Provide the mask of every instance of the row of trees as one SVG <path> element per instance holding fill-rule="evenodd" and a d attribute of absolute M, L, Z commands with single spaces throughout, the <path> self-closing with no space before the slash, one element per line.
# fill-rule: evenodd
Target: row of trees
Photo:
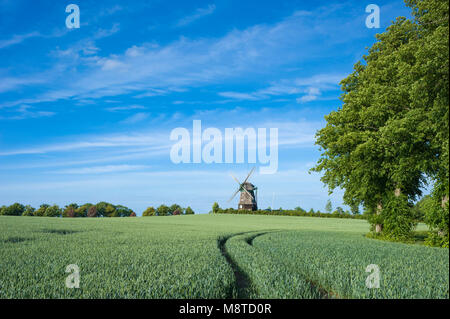
<path fill-rule="evenodd" d="M 317 166 L 311 170 L 324 173 L 322 179 L 331 192 L 338 187 L 344 189 L 344 202 L 351 207 L 363 206 L 368 215 L 373 231 L 377 236 L 393 240 L 410 240 L 415 226 L 413 203 L 421 196 L 423 187 L 429 184 L 433 185 L 433 191 L 424 208 L 424 219 L 431 229 L 427 244 L 448 247 L 449 239 L 449 24 L 449 1 L 427 0 L 406 0 L 406 4 L 411 8 L 413 19 L 399 18 L 383 33 L 377 35 L 377 41 L 359 63 L 354 66 L 354 72 L 342 81 L 342 107 L 326 116 L 327 126 L 318 131 L 316 143 L 323 152 Z"/>
<path fill-rule="evenodd" d="M 15 203 L 9 206 L 4 206 L 0 207 L 0 215 L 19 216 L 33 216 L 56 217 L 134 217 L 137 215 L 131 209 L 121 205 L 115 205 L 105 202 L 100 202 L 94 205 L 89 203 L 79 206 L 78 204 L 74 203 L 67 205 L 63 208 L 61 208 L 57 205 L 42 204 L 38 209 L 36 209 L 29 205 L 23 205 L 19 203 Z M 176 204 L 170 205 L 172 206 L 161 205 L 156 209 L 152 207 L 149 207 L 144 211 L 142 216 L 161 216 L 184 215 L 191 215 L 195 214 L 191 207 L 184 208 Z"/>
<path fill-rule="evenodd" d="M 67 205 L 63 208 L 61 208 L 57 205 L 42 204 L 38 209 L 36 209 L 29 205 L 25 206 L 19 203 L 15 203 L 9 206 L 2 206 L 0 209 L 0 215 L 21 216 L 32 216 L 55 217 L 134 217 L 137 215 L 130 209 L 121 205 L 115 205 L 105 202 L 100 202 L 94 205 L 89 203 L 79 206 L 78 204 L 74 203 Z"/>
<path fill-rule="evenodd" d="M 344 211 L 340 206 L 335 211 L 329 213 L 325 213 L 311 209 L 307 211 L 299 207 L 292 209 L 282 209 L 282 208 L 274 210 L 270 208 L 263 210 L 250 211 L 248 210 L 238 210 L 231 208 L 227 208 L 223 209 L 219 207 L 218 203 L 214 203 L 210 214 L 240 214 L 263 215 L 290 216 L 305 216 L 312 217 L 335 218 L 364 219 L 366 217 L 360 214 L 353 214 L 348 211 Z"/>
<path fill-rule="evenodd" d="M 143 212 L 142 216 L 146 217 L 149 216 L 165 216 L 184 215 L 191 215 L 195 214 L 191 207 L 183 208 L 180 205 L 176 204 L 171 205 L 170 207 L 163 204 L 161 205 L 156 209 L 153 207 L 149 207 Z"/>

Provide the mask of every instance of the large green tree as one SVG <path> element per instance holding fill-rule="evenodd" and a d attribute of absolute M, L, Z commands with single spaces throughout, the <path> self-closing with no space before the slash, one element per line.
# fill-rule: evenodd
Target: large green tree
<path fill-rule="evenodd" d="M 412 9 L 414 19 L 397 18 L 386 32 L 377 35 L 377 41 L 363 58 L 354 68 L 354 72 L 341 82 L 343 92 L 342 107 L 326 116 L 327 125 L 317 133 L 317 143 L 323 151 L 322 155 L 313 171 L 324 172 L 322 181 L 328 185 L 330 192 L 339 187 L 344 189 L 344 201 L 351 206 L 363 204 L 376 231 L 381 232 L 388 222 L 387 231 L 401 237 L 409 233 L 414 226 L 410 203 L 421 195 L 422 186 L 426 183 L 426 177 L 433 177 L 442 190 L 442 199 L 448 194 L 448 169 L 448 1 L 415 0 L 406 2 Z"/>

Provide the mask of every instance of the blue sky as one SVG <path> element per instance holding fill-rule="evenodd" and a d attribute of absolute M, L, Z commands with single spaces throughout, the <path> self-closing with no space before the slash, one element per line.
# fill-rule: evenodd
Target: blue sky
<path fill-rule="evenodd" d="M 410 15 L 402 0 L 380 1 L 89 1 L 40 1 L 0 0 L 0 205 L 19 202 L 38 206 L 43 203 L 63 205 L 73 202 L 80 203 L 105 201 L 128 206 L 140 214 L 148 206 L 177 203 L 183 206 L 190 206 L 198 213 L 207 213 L 215 200 L 223 207 L 237 206 L 237 200 L 227 203 L 237 185 L 228 172 L 243 180 L 253 164 L 174 164 L 168 155 L 174 142 L 169 139 L 171 129 L 182 127 L 192 130 L 193 120 L 201 120 L 204 128 L 279 128 L 279 156 L 277 173 L 269 175 L 255 173 L 251 181 L 259 187 L 259 205 L 289 208 L 298 206 L 323 210 L 329 197 L 335 207 L 342 204 L 342 192 L 337 191 L 330 197 L 318 174 L 307 174 L 321 154 L 314 144 L 314 133 L 324 125 L 324 115 L 340 107 L 338 82 L 352 71 L 353 66 L 375 41 L 374 35 L 383 31 L 395 17 Z M 367 29 L 365 7 L 372 2 L 380 7 L 381 24 L 379 29 Z M 67 29 L 65 8 L 72 2 L 80 7 L 80 29 Z"/>

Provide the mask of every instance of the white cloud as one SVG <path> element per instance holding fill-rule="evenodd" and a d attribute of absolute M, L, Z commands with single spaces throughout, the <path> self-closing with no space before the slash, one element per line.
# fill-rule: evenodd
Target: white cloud
<path fill-rule="evenodd" d="M 304 103 L 316 100 L 321 93 L 319 89 L 315 87 L 309 87 L 306 91 L 307 94 L 299 98 L 297 98 L 297 102 L 300 103 Z"/>
<path fill-rule="evenodd" d="M 43 77 L 32 75 L 34 76 L 26 77 L 3 77 L 1 81 L 0 82 L 0 93 L 10 91 L 23 86 L 27 86 L 44 83 L 48 80 L 47 79 Z"/>
<path fill-rule="evenodd" d="M 164 141 L 168 139 L 168 135 L 156 134 L 151 132 L 147 133 L 140 133 L 131 133 L 124 135 L 119 134 L 82 137 L 78 137 L 77 140 L 63 143 L 42 145 L 33 147 L 0 152 L 0 156 L 5 156 L 31 154 L 42 154 L 58 152 L 66 152 L 71 151 L 105 148 L 126 148 L 128 147 L 135 148 L 139 146 L 147 148 L 150 147 L 159 147 L 164 145 Z M 76 139 L 72 137 L 71 140 Z"/>
<path fill-rule="evenodd" d="M 137 113 L 121 121 L 122 124 L 134 124 L 142 121 L 147 119 L 148 118 L 150 114 L 149 113 L 139 112 L 141 113 Z"/>
<path fill-rule="evenodd" d="M 55 113 L 54 112 L 46 111 L 39 110 L 39 111 L 35 110 L 34 111 L 32 106 L 26 105 L 21 105 L 20 107 L 11 112 L 13 114 L 9 116 L 0 116 L 0 119 L 15 120 L 20 120 L 32 118 L 49 117 L 55 115 Z"/>
<path fill-rule="evenodd" d="M 122 111 L 132 110 L 139 109 L 145 109 L 145 107 L 141 105 L 130 105 L 128 106 L 119 106 L 106 108 L 106 110 L 111 112 Z"/>
<path fill-rule="evenodd" d="M 13 36 L 9 39 L 4 40 L 0 40 L 0 49 L 2 49 L 13 45 L 18 44 L 29 38 L 38 37 L 42 36 L 39 32 L 33 31 L 35 32 L 25 33 L 27 34 L 15 35 Z"/>
<path fill-rule="evenodd" d="M 123 7 L 119 5 L 114 5 L 114 6 L 106 8 L 100 11 L 99 15 L 102 16 L 107 16 L 111 15 L 115 13 L 123 10 Z"/>
<path fill-rule="evenodd" d="M 109 173 L 120 172 L 140 170 L 149 168 L 149 166 L 143 165 L 107 165 L 103 166 L 86 167 L 78 168 L 74 168 L 55 171 L 55 173 L 62 174 L 92 174 Z"/>
<path fill-rule="evenodd" d="M 114 23 L 111 28 L 107 29 L 101 29 L 101 28 L 96 31 L 93 37 L 95 39 L 100 39 L 111 36 L 112 35 L 116 33 L 120 30 L 120 24 L 118 23 Z"/>
<path fill-rule="evenodd" d="M 215 11 L 216 7 L 214 4 L 210 4 L 205 8 L 199 8 L 191 15 L 187 16 L 183 18 L 178 21 L 177 26 L 182 27 L 180 26 L 185 26 L 203 17 L 211 14 Z"/>
<path fill-rule="evenodd" d="M 246 93 L 242 92 L 219 92 L 218 95 L 236 100 L 254 100 L 252 101 L 268 99 L 273 96 L 277 96 L 296 95 L 302 93 L 307 93 L 306 95 L 295 99 L 300 103 L 315 100 L 321 94 L 321 90 L 338 90 L 338 84 L 343 77 L 343 75 L 331 74 L 320 74 L 307 78 L 284 79 L 276 83 L 272 83 L 269 87 L 255 91 Z M 309 86 L 306 89 L 305 86 Z"/>
<path fill-rule="evenodd" d="M 229 98 L 240 100 L 257 100 L 261 98 L 255 95 L 256 94 L 249 93 L 231 92 L 219 92 L 218 95 Z"/>
<path fill-rule="evenodd" d="M 309 55 L 302 47 L 317 42 L 316 35 L 309 25 L 310 21 L 304 21 L 304 17 L 293 15 L 273 25 L 258 25 L 242 30 L 233 30 L 221 38 L 206 38 L 194 40 L 183 37 L 176 41 L 164 46 L 157 46 L 153 44 L 134 45 L 124 51 L 122 55 L 103 57 L 68 58 L 64 61 L 68 65 L 85 64 L 86 68 L 71 75 L 71 81 L 67 81 L 63 78 L 53 90 L 21 102 L 34 103 L 71 98 L 80 99 L 113 96 L 135 92 L 159 93 L 152 90 L 165 90 L 171 87 L 183 87 L 222 82 L 228 79 L 259 72 L 266 72 L 281 65 L 297 60 L 307 59 Z M 79 52 L 86 47 L 87 39 L 72 46 L 73 52 Z M 0 106 L 17 104 L 18 101 L 2 102 Z M 92 48 L 89 52 L 95 51 L 95 44 L 90 38 Z M 126 76 L 122 75 L 126 70 Z"/>
<path fill-rule="evenodd" d="M 164 46 L 146 43 L 140 45 L 134 44 L 119 54 L 101 57 L 93 54 L 96 50 L 95 42 L 91 42 L 93 47 L 78 58 L 66 57 L 63 68 L 71 70 L 70 77 L 56 69 L 53 77 L 48 77 L 56 84 L 42 94 L 24 99 L 0 102 L 0 107 L 14 106 L 23 103 L 30 104 L 55 101 L 63 99 L 94 99 L 134 93 L 136 98 L 167 94 L 176 91 L 170 88 L 195 87 L 220 83 L 245 76 L 249 78 L 270 73 L 281 66 L 300 61 L 305 64 L 312 56 L 316 59 L 334 54 L 333 44 L 342 40 L 342 34 L 345 29 L 347 42 L 362 35 L 355 32 L 348 32 L 349 25 L 340 23 L 343 17 L 333 18 L 328 17 L 329 10 L 322 14 L 320 10 L 312 14 L 294 14 L 277 23 L 256 25 L 243 30 L 233 30 L 220 38 L 211 38 L 191 39 L 183 37 Z M 308 79 L 299 79 L 297 83 L 275 83 L 257 92 L 222 92 L 226 95 L 234 95 L 233 99 L 262 99 L 272 96 L 296 94 L 301 87 L 314 86 L 323 91 L 333 85 L 329 83 L 335 78 L 312 77 Z M 322 40 L 327 41 L 329 50 L 317 50 Z M 324 19 L 337 27 L 331 29 L 322 25 Z M 74 52 L 80 52 L 83 47 L 80 42 L 73 47 Z M 303 83 L 307 80 L 313 81 L 309 84 Z M 24 75 L 24 80 L 30 76 Z"/>

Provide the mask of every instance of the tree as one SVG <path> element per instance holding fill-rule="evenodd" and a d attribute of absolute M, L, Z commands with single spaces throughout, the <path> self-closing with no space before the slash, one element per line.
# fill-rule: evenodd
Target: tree
<path fill-rule="evenodd" d="M 129 208 L 121 205 L 117 205 L 116 207 L 115 205 L 116 210 L 116 214 L 120 217 L 129 217 L 134 212 Z"/>
<path fill-rule="evenodd" d="M 130 217 L 136 217 L 136 213 L 132 211 L 129 216 Z"/>
<path fill-rule="evenodd" d="M 11 205 L 2 209 L 2 215 L 15 216 L 21 216 L 24 212 L 26 207 L 19 203 L 15 203 Z"/>
<path fill-rule="evenodd" d="M 90 203 L 86 203 L 75 210 L 76 216 L 79 217 L 87 217 L 88 211 L 88 210 L 94 205 Z"/>
<path fill-rule="evenodd" d="M 359 205 L 355 204 L 351 205 L 350 207 L 352 215 L 359 215 L 360 213 L 359 209 Z"/>
<path fill-rule="evenodd" d="M 119 217 L 119 213 L 116 210 L 115 206 L 111 204 L 107 204 L 105 208 L 104 209 L 102 216 L 107 217 Z"/>
<path fill-rule="evenodd" d="M 44 216 L 47 208 L 51 206 L 47 204 L 41 204 L 39 208 L 34 212 L 34 216 Z"/>
<path fill-rule="evenodd" d="M 423 203 L 421 209 L 423 209 L 425 215 L 424 217 L 425 221 L 428 225 L 431 231 L 430 234 L 426 240 L 426 244 L 430 246 L 446 247 L 447 249 L 449 246 L 449 205 L 448 201 L 441 200 L 441 194 L 439 189 L 434 189 L 430 200 Z"/>
<path fill-rule="evenodd" d="M 216 202 L 215 201 L 212 207 L 212 213 L 214 214 L 218 213 L 218 212 L 220 208 L 218 203 Z"/>
<path fill-rule="evenodd" d="M 159 216 L 166 216 L 170 215 L 171 211 L 170 213 L 170 208 L 167 206 L 163 204 L 159 206 L 156 211 L 156 215 Z"/>
<path fill-rule="evenodd" d="M 190 206 L 188 206 L 185 211 L 185 214 L 188 215 L 194 215 L 195 213 Z"/>
<path fill-rule="evenodd" d="M 96 217 L 98 216 L 97 211 L 97 207 L 95 205 L 91 205 L 93 206 L 90 206 L 87 213 L 87 217 Z"/>
<path fill-rule="evenodd" d="M 63 217 L 67 217 L 72 218 L 76 216 L 76 213 L 74 208 L 70 206 L 66 208 L 63 213 Z"/>
<path fill-rule="evenodd" d="M 173 213 L 178 210 L 180 212 L 184 211 L 183 210 L 183 208 L 177 204 L 172 204 L 174 205 L 171 205 L 169 210 L 171 215 L 175 214 Z"/>
<path fill-rule="evenodd" d="M 332 211 L 332 204 L 330 200 L 328 200 L 326 206 L 325 205 L 325 210 L 329 215 Z"/>
<path fill-rule="evenodd" d="M 47 217 L 60 217 L 62 215 L 62 211 L 59 207 L 58 205 L 54 205 L 49 207 L 45 210 L 44 216 Z"/>
<path fill-rule="evenodd" d="M 31 207 L 33 206 L 27 205 L 26 204 L 25 209 L 22 215 L 23 216 L 34 216 L 35 208 Z"/>
<path fill-rule="evenodd" d="M 71 207 L 69 208 L 73 208 L 75 210 L 79 208 L 79 205 L 76 203 L 72 203 L 70 204 L 65 206 L 65 209 Z"/>
<path fill-rule="evenodd" d="M 97 215 L 101 217 L 108 216 L 105 214 L 110 213 L 111 213 L 111 208 L 108 209 L 108 206 L 112 206 L 112 205 L 106 202 L 100 202 L 95 205 L 96 207 Z"/>
<path fill-rule="evenodd" d="M 146 217 L 149 216 L 154 216 L 156 215 L 156 211 L 154 207 L 149 207 L 143 212 L 142 216 Z"/>
<path fill-rule="evenodd" d="M 389 225 L 390 232 L 395 226 L 404 229 L 404 225 L 411 225 L 409 204 L 421 195 L 421 189 L 426 183 L 425 176 L 448 176 L 448 146 L 445 151 L 441 145 L 448 145 L 448 19 L 448 3 L 425 0 L 406 1 L 413 11 L 414 21 L 399 17 L 384 33 L 377 35 L 377 41 L 364 58 L 364 63 L 357 62 L 354 72 L 341 82 L 343 107 L 325 117 L 328 125 L 317 133 L 317 143 L 324 151 L 314 171 L 325 171 L 322 181 L 327 184 L 331 193 L 337 186 L 344 189 L 344 202 L 352 207 L 361 204 L 365 207 L 374 230 L 382 232 L 386 222 L 405 224 Z M 390 199 L 398 203 L 394 206 L 389 204 Z M 397 218 L 391 214 L 398 214 L 403 218 Z M 407 203 L 399 204 L 406 199 Z"/>
<path fill-rule="evenodd" d="M 63 217 L 70 217 L 72 218 L 76 216 L 76 211 L 79 207 L 78 204 L 74 203 L 72 203 L 70 204 L 65 206 L 65 207 L 62 214 Z"/>

